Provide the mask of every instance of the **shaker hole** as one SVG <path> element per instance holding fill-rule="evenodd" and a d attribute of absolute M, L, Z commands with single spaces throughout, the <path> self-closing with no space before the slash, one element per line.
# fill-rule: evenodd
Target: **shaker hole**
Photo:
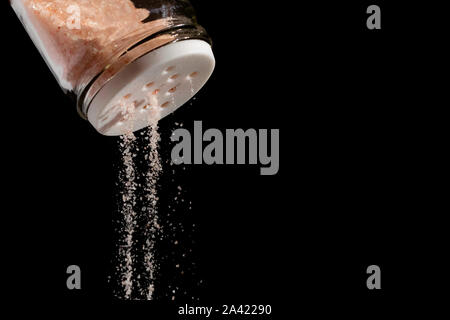
<path fill-rule="evenodd" d="M 175 68 L 175 66 L 171 66 L 167 68 L 166 71 L 166 72 L 170 72 L 174 70 Z"/>

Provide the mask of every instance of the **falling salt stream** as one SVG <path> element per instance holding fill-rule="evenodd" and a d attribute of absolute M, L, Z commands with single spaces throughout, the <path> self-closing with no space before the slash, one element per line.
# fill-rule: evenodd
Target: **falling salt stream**
<path fill-rule="evenodd" d="M 145 148 L 146 154 L 146 159 L 150 165 L 146 175 L 144 190 L 145 190 L 146 210 L 143 210 L 147 220 L 147 228 L 146 241 L 144 247 L 145 256 L 144 257 L 144 261 L 149 283 L 146 296 L 147 296 L 147 300 L 152 300 L 153 297 L 156 266 L 154 252 L 156 237 L 157 233 L 161 228 L 158 221 L 157 203 L 159 199 L 157 193 L 157 184 L 159 176 L 162 170 L 161 161 L 158 151 L 158 143 L 160 139 L 157 124 L 152 124 L 149 128 L 149 134 L 147 138 L 149 141 L 149 145 Z"/>
<path fill-rule="evenodd" d="M 135 193 L 136 189 L 136 181 L 135 183 L 136 174 L 133 159 L 133 153 L 132 151 L 136 138 L 133 133 L 121 137 L 120 147 L 122 154 L 122 159 L 124 166 L 123 172 L 121 173 L 122 187 L 123 188 L 121 192 L 122 200 L 121 212 L 123 216 L 123 224 L 122 231 L 124 238 L 123 244 L 119 248 L 120 269 L 122 285 L 125 299 L 130 299 L 132 291 L 133 265 L 132 251 L 133 243 L 133 236 L 136 224 L 136 213 L 134 210 L 134 206 L 136 202 L 136 197 Z"/>
<path fill-rule="evenodd" d="M 157 124 L 150 119 L 155 113 L 149 113 L 149 120 L 150 126 L 140 134 L 145 135 L 145 145 L 143 150 L 148 168 L 146 172 L 139 174 L 136 169 L 135 159 L 139 150 L 136 137 L 131 128 L 126 128 L 130 133 L 121 136 L 119 145 L 122 156 L 123 168 L 120 173 L 121 195 L 121 205 L 120 209 L 122 224 L 120 231 L 122 239 L 118 254 L 119 262 L 118 268 L 120 275 L 122 291 L 119 297 L 127 300 L 132 299 L 132 294 L 138 290 L 139 297 L 145 297 L 148 301 L 153 299 L 155 275 L 157 267 L 154 254 L 156 238 L 161 228 L 158 221 L 158 212 L 157 205 L 158 201 L 157 186 L 159 176 L 162 170 L 161 160 L 159 155 L 158 148 L 160 137 Z M 134 239 L 139 218 L 145 224 L 144 232 L 145 241 L 142 246 L 144 253 L 143 259 L 145 274 L 139 274 L 136 270 L 138 264 L 143 262 L 137 260 L 133 252 L 138 244 Z M 133 123 L 136 110 L 134 103 L 126 103 L 126 96 L 121 103 L 122 115 L 126 123 Z M 137 204 L 137 189 L 142 189 L 144 193 L 142 209 L 139 214 L 134 210 Z M 140 177 L 144 178 L 143 186 L 138 183 Z"/>

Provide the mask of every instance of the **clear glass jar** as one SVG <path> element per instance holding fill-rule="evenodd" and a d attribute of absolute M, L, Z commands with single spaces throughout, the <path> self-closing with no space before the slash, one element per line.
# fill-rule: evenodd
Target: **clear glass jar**
<path fill-rule="evenodd" d="M 190 90 L 190 97 L 199 90 L 210 76 L 214 67 L 214 57 L 208 50 L 211 42 L 205 30 L 197 23 L 194 10 L 188 0 L 11 0 L 10 3 L 63 90 L 68 94 L 75 97 L 80 115 L 89 120 L 100 133 L 108 135 L 117 135 L 142 128 L 149 124 L 149 118 L 139 122 L 138 107 L 160 109 L 157 116 L 153 115 L 153 122 L 172 112 L 190 98 L 186 92 Z M 126 130 L 118 128 L 125 122 L 130 122 L 132 118 L 126 116 L 131 106 L 126 100 L 135 93 L 133 122 Z M 185 40 L 195 40 L 167 48 L 161 53 L 170 58 L 160 58 L 156 52 L 151 59 L 143 57 L 164 47 Z M 147 92 L 150 88 L 142 86 L 142 93 L 137 88 L 136 79 L 147 85 L 152 83 L 156 86 L 152 92 L 159 105 L 152 104 L 152 95 Z M 193 64 L 205 73 L 198 77 L 198 71 L 194 70 L 188 74 L 182 74 L 171 69 L 181 68 L 185 73 L 189 71 L 182 64 Z M 169 105 L 160 94 L 175 94 L 178 88 L 182 94 L 173 99 L 169 108 L 163 109 Z M 180 76 L 191 84 L 189 89 L 181 83 L 176 87 L 171 87 L 170 82 L 177 82 Z M 157 70 L 156 65 L 167 68 L 163 71 Z M 121 99 L 117 98 L 124 92 L 128 92 Z M 93 104 L 97 110 L 89 112 Z M 192 55 L 197 55 L 197 60 L 193 61 Z M 172 65 L 172 60 L 182 65 Z M 118 114 L 113 112 L 114 107 Z"/>

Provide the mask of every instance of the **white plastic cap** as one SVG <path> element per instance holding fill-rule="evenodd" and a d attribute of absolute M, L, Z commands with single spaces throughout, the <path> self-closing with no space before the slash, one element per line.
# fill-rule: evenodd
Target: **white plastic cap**
<path fill-rule="evenodd" d="M 200 40 L 184 40 L 166 45 L 151 52 L 133 62 L 122 70 L 101 89 L 91 102 L 87 114 L 88 120 L 101 134 L 109 136 L 116 136 L 136 131 L 148 126 L 173 112 L 193 97 L 203 86 L 212 74 L 215 64 L 214 56 L 210 46 L 207 42 Z"/>

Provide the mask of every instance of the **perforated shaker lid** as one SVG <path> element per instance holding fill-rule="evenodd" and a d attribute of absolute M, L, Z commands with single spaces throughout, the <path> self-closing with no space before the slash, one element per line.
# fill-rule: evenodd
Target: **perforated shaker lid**
<path fill-rule="evenodd" d="M 131 63 L 122 70 L 101 89 L 91 102 L 87 114 L 88 120 L 101 134 L 109 136 L 116 136 L 139 130 L 157 121 L 173 112 L 192 98 L 203 86 L 212 74 L 215 64 L 214 56 L 210 46 L 207 42 L 200 40 L 185 40 L 166 45 L 151 52 Z"/>

